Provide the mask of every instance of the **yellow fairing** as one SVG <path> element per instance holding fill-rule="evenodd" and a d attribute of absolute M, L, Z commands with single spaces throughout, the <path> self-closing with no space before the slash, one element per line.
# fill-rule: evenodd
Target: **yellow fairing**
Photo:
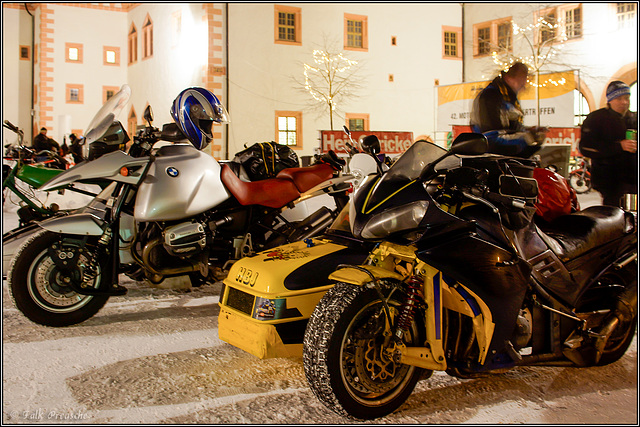
<path fill-rule="evenodd" d="M 302 343 L 284 344 L 276 329 L 276 325 L 307 320 L 324 294 L 331 286 L 311 287 L 307 289 L 293 290 L 285 288 L 285 280 L 289 274 L 310 262 L 346 248 L 325 240 L 313 239 L 313 246 L 309 248 L 305 242 L 297 242 L 262 252 L 252 257 L 241 259 L 232 266 L 227 277 L 224 281 L 224 293 L 221 297 L 218 330 L 220 339 L 260 358 L 302 356 Z M 310 282 L 315 278 L 309 277 Z"/>

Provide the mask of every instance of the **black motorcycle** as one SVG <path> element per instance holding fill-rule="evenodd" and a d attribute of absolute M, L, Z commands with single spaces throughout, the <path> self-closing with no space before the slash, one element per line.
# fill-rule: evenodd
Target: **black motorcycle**
<path fill-rule="evenodd" d="M 335 285 L 325 294 L 310 318 L 303 343 L 304 370 L 312 391 L 325 405 L 341 415 L 369 420 L 393 412 L 408 398 L 417 382 L 439 369 L 459 378 L 471 378 L 525 365 L 592 366 L 610 364 L 623 356 L 633 339 L 637 320 L 637 220 L 634 214 L 611 206 L 594 206 L 538 225 L 534 219 L 537 184 L 532 177 L 533 164 L 526 160 L 486 154 L 487 140 L 480 134 L 462 134 L 448 151 L 425 141 L 418 141 L 383 175 L 370 175 L 355 194 L 350 205 L 351 231 L 355 237 L 377 244 L 363 265 L 342 265 L 329 276 Z M 377 141 L 369 136 L 368 145 L 375 147 Z"/>

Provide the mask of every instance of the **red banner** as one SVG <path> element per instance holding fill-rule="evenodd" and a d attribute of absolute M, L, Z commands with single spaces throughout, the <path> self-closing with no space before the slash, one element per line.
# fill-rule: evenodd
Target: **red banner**
<path fill-rule="evenodd" d="M 365 136 L 370 135 L 376 135 L 380 141 L 381 147 L 381 152 L 387 154 L 400 154 L 407 150 L 413 143 L 413 132 L 402 132 L 366 131 L 352 131 L 351 134 L 352 139 L 357 142 Z M 339 131 L 320 131 L 321 137 L 321 146 L 322 154 L 332 150 L 338 154 L 344 154 L 346 150 L 345 142 L 350 142 L 349 137 L 341 130 Z"/>
<path fill-rule="evenodd" d="M 571 152 L 571 156 L 579 156 L 578 145 L 581 135 L 581 131 L 580 127 L 550 127 L 545 139 L 544 144 L 571 144 L 572 147 Z M 461 133 L 471 132 L 471 126 L 455 125 L 454 124 L 452 132 L 452 140 Z"/>

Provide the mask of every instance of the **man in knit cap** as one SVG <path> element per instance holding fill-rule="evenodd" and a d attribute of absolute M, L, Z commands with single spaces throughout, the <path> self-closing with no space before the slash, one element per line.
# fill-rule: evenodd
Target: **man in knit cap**
<path fill-rule="evenodd" d="M 601 193 L 604 205 L 621 206 L 621 199 L 624 194 L 637 194 L 637 172 L 638 168 L 637 145 L 637 136 L 638 123 L 637 112 L 630 112 L 630 87 L 621 81 L 613 81 L 608 85 L 606 93 L 607 106 L 589 114 L 582 125 L 581 138 L 579 148 L 583 156 L 591 158 L 592 165 L 591 172 L 592 187 Z"/>

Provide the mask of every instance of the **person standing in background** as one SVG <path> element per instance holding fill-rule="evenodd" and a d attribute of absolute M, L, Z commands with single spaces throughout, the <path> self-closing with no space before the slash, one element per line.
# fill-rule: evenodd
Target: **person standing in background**
<path fill-rule="evenodd" d="M 579 145 L 579 149 L 582 155 L 591 159 L 591 177 L 593 188 L 601 193 L 603 205 L 622 206 L 621 201 L 624 194 L 637 194 L 638 165 L 637 148 L 637 137 L 638 121 L 637 112 L 630 112 L 630 87 L 621 81 L 613 81 L 608 85 L 606 93 L 607 106 L 590 113 L 583 122 L 581 129 L 581 139 Z"/>
<path fill-rule="evenodd" d="M 471 115 L 472 132 L 483 133 L 489 142 L 489 152 L 497 154 L 527 158 L 539 150 L 539 145 L 545 140 L 547 128 L 540 127 L 525 128 L 523 121 L 524 115 L 517 96 L 520 91 L 526 86 L 528 74 L 528 67 L 520 62 L 515 62 L 507 72 L 503 71 L 484 89 L 478 94 L 473 103 Z"/>

